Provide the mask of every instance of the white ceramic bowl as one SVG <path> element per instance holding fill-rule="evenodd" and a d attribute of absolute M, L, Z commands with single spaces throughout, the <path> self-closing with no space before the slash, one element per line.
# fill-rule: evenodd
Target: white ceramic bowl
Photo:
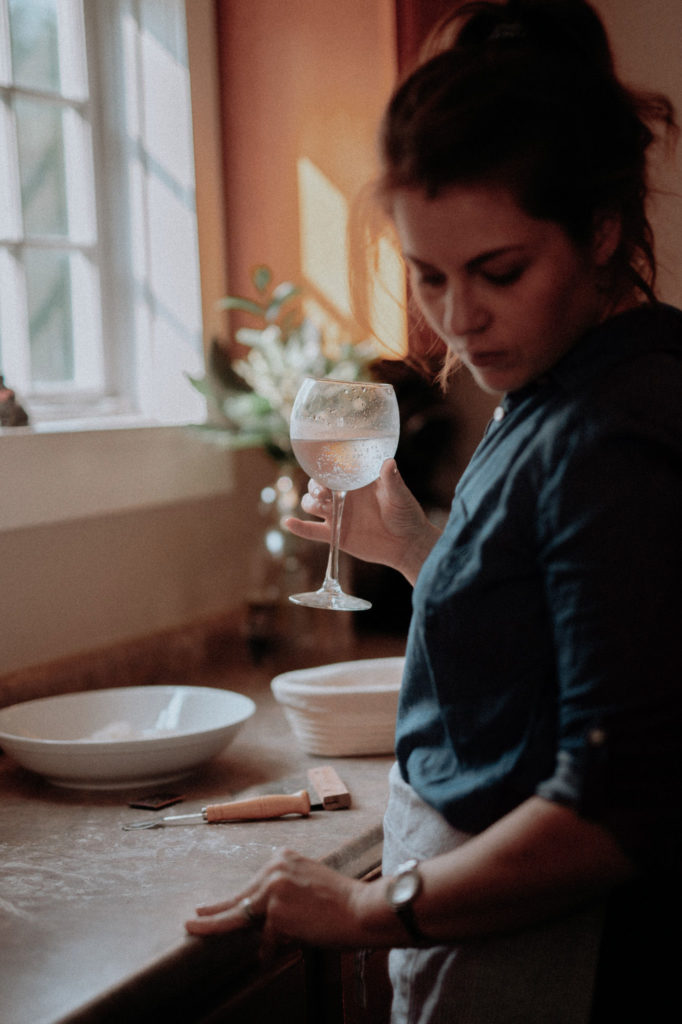
<path fill-rule="evenodd" d="M 277 701 L 281 703 L 295 737 L 306 753 L 326 756 L 354 756 L 391 754 L 394 749 L 394 733 L 399 691 L 404 663 L 404 657 L 391 657 L 338 663 L 284 673 L 272 679 L 271 687 Z"/>
<path fill-rule="evenodd" d="M 26 701 L 0 710 L 0 746 L 21 765 L 46 777 L 50 782 L 63 787 L 95 789 L 117 789 L 169 782 L 185 776 L 225 748 L 256 708 L 251 698 L 231 691 L 197 686 L 140 686 L 78 692 Z"/>

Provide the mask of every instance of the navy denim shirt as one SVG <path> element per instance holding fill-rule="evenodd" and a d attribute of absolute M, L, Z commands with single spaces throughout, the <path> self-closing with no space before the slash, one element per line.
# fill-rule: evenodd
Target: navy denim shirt
<path fill-rule="evenodd" d="M 643 866 L 679 864 L 682 625 L 682 313 L 665 305 L 628 311 L 590 331 L 545 377 L 505 397 L 456 490 L 447 527 L 427 560 L 416 583 L 397 727 L 397 755 L 403 777 L 456 828 L 475 833 L 485 828 L 533 794 L 564 803 L 605 825 Z"/>

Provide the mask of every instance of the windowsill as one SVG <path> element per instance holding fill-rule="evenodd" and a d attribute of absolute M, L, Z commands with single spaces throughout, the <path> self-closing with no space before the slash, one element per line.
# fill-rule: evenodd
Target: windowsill
<path fill-rule="evenodd" d="M 126 429 L 159 426 L 158 422 L 133 414 L 128 415 L 119 415 L 88 417 L 83 417 L 68 419 L 36 421 L 25 427 L 0 428 L 0 438 L 12 436 L 24 436 L 34 434 L 58 434 L 89 431 Z M 163 425 L 183 425 L 179 423 Z"/>
<path fill-rule="evenodd" d="M 55 424 L 41 423 L 29 427 L 0 428 L 0 480 L 3 484 L 0 505 L 0 531 L 22 529 L 194 500 L 230 493 L 233 487 L 233 463 L 231 453 L 209 443 L 189 424 L 160 425 L 135 418 L 117 418 L 109 424 L 102 420 Z"/>

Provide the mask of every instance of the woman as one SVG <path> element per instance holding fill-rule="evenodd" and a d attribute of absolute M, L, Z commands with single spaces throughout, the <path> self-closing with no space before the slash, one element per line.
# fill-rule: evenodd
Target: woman
<path fill-rule="evenodd" d="M 451 39 L 399 86 L 384 117 L 380 197 L 395 226 L 409 272 L 412 292 L 425 319 L 482 388 L 502 396 L 494 417 L 457 488 L 443 534 L 427 521 L 389 460 L 376 484 L 348 496 L 342 544 L 351 554 L 398 568 L 415 587 L 385 829 L 384 878 L 360 884 L 286 850 L 235 898 L 201 910 L 187 930 L 204 935 L 261 921 L 267 945 L 288 938 L 332 946 L 390 946 L 394 1021 L 557 1022 L 596 1020 L 601 1009 L 624 1020 L 655 1020 L 666 974 L 660 959 L 660 914 L 679 893 L 681 599 L 682 545 L 677 522 L 682 500 L 682 313 L 655 302 L 655 266 L 646 209 L 646 156 L 656 123 L 673 128 L 672 108 L 664 99 L 632 95 L 616 80 L 606 35 L 594 11 L 581 0 L 463 4 L 446 26 Z M 329 494 L 313 481 L 302 507 L 318 521 L 289 520 L 290 529 L 303 538 L 328 540 Z M 617 976 L 607 972 L 614 929 L 623 937 Z"/>

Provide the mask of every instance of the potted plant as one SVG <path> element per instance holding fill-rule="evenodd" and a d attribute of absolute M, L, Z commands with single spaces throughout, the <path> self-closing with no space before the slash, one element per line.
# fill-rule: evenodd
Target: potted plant
<path fill-rule="evenodd" d="M 256 294 L 254 298 L 230 295 L 219 301 L 220 308 L 245 314 L 254 324 L 237 328 L 234 338 L 242 350 L 236 355 L 225 342 L 213 339 L 209 347 L 205 378 L 188 378 L 207 400 L 208 419 L 201 427 L 211 439 L 232 448 L 261 447 L 277 462 L 293 462 L 289 433 L 290 412 L 299 386 L 306 376 L 354 380 L 367 378 L 378 353 L 370 342 L 342 344 L 330 353 L 318 326 L 300 312 L 301 287 L 289 281 L 274 285 L 271 268 L 259 264 L 252 273 L 251 278 Z"/>

